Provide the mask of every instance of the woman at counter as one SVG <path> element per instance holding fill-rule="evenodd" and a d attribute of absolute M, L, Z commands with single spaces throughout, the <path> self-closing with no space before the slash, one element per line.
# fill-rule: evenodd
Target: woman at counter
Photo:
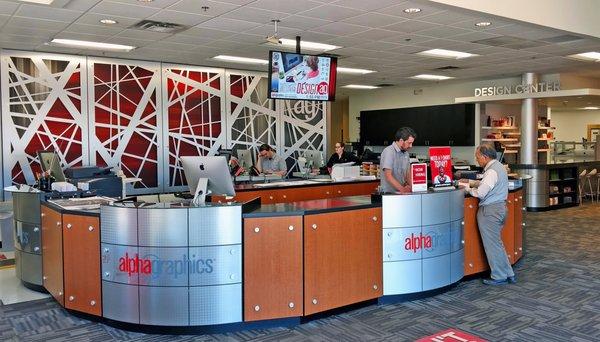
<path fill-rule="evenodd" d="M 327 167 L 330 173 L 334 164 L 351 162 L 358 163 L 358 159 L 355 155 L 350 152 L 344 151 L 345 144 L 342 142 L 335 142 L 335 153 L 332 154 L 327 163 Z"/>

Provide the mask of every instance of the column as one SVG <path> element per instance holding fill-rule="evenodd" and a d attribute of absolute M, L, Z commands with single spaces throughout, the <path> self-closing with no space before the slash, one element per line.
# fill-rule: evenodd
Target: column
<path fill-rule="evenodd" d="M 538 145 L 537 126 L 538 122 L 537 111 L 537 103 L 536 99 L 528 98 L 522 100 L 521 119 L 521 137 L 520 160 L 520 164 L 538 164 Z M 538 83 L 538 75 L 535 73 L 524 73 L 522 76 L 522 84 L 526 85 Z"/>

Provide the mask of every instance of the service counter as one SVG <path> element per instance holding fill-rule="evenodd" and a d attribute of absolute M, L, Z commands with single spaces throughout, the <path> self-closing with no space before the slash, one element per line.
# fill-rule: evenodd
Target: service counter
<path fill-rule="evenodd" d="M 187 328 L 203 331 L 248 327 L 252 324 L 292 320 L 295 324 L 312 315 L 358 303 L 385 299 L 398 300 L 408 294 L 426 294 L 431 290 L 443 288 L 457 282 L 465 275 L 484 271 L 486 263 L 479 241 L 470 236 L 477 231 L 475 220 L 476 202 L 459 190 L 399 195 L 341 197 L 261 205 L 250 209 L 238 203 L 213 203 L 197 206 L 186 203 L 131 203 L 106 205 L 96 212 L 74 212 L 50 203 L 42 203 L 42 243 L 44 251 L 44 285 L 60 303 L 68 309 L 133 329 L 153 327 Z M 516 223 L 514 199 L 518 192 L 511 192 L 511 235 L 514 239 Z M 468 268 L 467 263 L 481 266 Z"/>

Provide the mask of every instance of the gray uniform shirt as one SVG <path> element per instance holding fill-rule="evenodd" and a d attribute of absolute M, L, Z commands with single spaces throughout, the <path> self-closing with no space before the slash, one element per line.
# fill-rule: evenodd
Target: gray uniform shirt
<path fill-rule="evenodd" d="M 262 172 L 269 171 L 286 171 L 287 167 L 284 159 L 275 153 L 274 153 L 272 157 L 273 158 L 259 158 L 259 162 L 261 163 L 261 170 Z"/>
<path fill-rule="evenodd" d="M 410 159 L 408 151 L 402 152 L 395 142 L 383 150 L 380 161 L 380 170 L 381 168 L 380 181 L 382 192 L 396 192 L 397 190 L 389 183 L 385 177 L 384 170 L 386 169 L 390 169 L 394 178 L 402 185 L 406 185 L 408 181 L 408 174 L 410 171 Z"/>

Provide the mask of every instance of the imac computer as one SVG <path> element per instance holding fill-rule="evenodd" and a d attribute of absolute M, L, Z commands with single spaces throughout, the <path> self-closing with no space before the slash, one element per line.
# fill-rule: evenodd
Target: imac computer
<path fill-rule="evenodd" d="M 189 156 L 182 156 L 181 160 L 185 175 L 190 191 L 194 195 L 193 204 L 201 204 L 205 202 L 205 196 L 209 193 L 217 195 L 222 195 L 235 196 L 235 191 L 227 162 L 225 156 L 199 156 L 195 157 Z"/>
<path fill-rule="evenodd" d="M 239 165 L 245 169 L 249 168 L 253 165 L 252 150 L 246 149 L 239 149 L 241 150 L 237 150 L 237 156 Z"/>
<path fill-rule="evenodd" d="M 307 163 L 307 167 L 314 168 L 320 168 L 323 164 L 323 159 L 320 151 L 305 151 L 304 154 L 305 159 L 306 157 Z"/>
<path fill-rule="evenodd" d="M 56 182 L 62 182 L 66 181 L 66 179 L 62 169 L 60 165 L 59 155 L 54 151 L 38 151 L 38 156 L 40 161 L 41 167 L 43 172 L 50 171 L 52 176 L 54 177 Z"/>

